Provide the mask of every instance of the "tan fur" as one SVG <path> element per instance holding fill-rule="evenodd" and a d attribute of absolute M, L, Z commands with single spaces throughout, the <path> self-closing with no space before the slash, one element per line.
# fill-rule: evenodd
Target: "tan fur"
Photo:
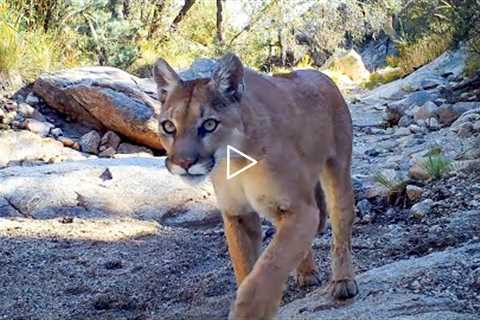
<path fill-rule="evenodd" d="M 350 298 L 357 294 L 351 258 L 351 236 L 353 220 L 353 195 L 350 175 L 352 144 L 352 129 L 350 113 L 340 92 L 328 77 L 317 71 L 303 70 L 279 77 L 265 76 L 244 68 L 234 55 L 228 55 L 219 61 L 219 66 L 212 79 L 181 82 L 164 61 L 160 60 L 154 73 L 161 94 L 166 94 L 160 121 L 171 120 L 177 129 L 174 135 L 165 134 L 162 142 L 168 153 L 167 166 L 173 173 L 182 171 L 177 164 L 185 164 L 184 159 L 190 159 L 189 163 L 195 163 L 197 171 L 205 167 L 214 186 L 219 206 L 223 212 L 226 236 L 238 286 L 237 297 L 230 314 L 230 319 L 273 319 L 280 303 L 284 286 L 290 272 L 296 270 L 297 281 L 301 284 L 312 284 L 317 271 L 310 246 L 315 235 L 325 224 L 325 206 L 321 198 L 324 193 L 333 233 L 331 294 L 340 299 Z M 258 164 L 232 179 L 226 180 L 225 148 L 228 143 L 258 160 Z M 264 252 L 259 256 L 261 240 L 259 214 L 271 220 L 277 228 L 275 236 Z M 216 130 L 203 136 L 200 129 L 204 120 L 212 117 L 220 122 Z M 232 161 L 232 165 L 241 168 L 246 160 L 238 158 Z M 189 181 L 199 176 L 181 175 Z"/>

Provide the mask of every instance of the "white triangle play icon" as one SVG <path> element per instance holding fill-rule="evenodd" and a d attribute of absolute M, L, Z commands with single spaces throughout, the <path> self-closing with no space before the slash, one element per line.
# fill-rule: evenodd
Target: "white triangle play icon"
<path fill-rule="evenodd" d="M 230 179 L 236 176 L 255 165 L 258 161 L 235 148 L 229 145 L 227 145 L 227 179 Z M 238 158 L 238 154 L 239 155 L 249 160 L 249 163 L 245 166 L 238 170 L 232 173 L 231 170 L 231 157 L 236 158 Z M 232 154 L 233 151 L 233 156 Z"/>

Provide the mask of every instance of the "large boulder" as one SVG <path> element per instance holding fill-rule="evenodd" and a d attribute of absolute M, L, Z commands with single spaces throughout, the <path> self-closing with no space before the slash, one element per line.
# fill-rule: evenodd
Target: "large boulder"
<path fill-rule="evenodd" d="M 140 144 L 156 149 L 163 149 L 159 137 L 158 115 L 161 107 L 160 103 L 157 99 L 156 86 L 152 79 L 146 79 L 138 78 L 118 69 L 110 67 L 85 67 L 65 70 L 56 73 L 42 74 L 34 84 L 34 92 L 45 100 L 48 105 L 69 116 L 72 120 L 80 122 L 94 129 L 104 131 L 111 130 Z M 189 69 L 179 73 L 183 79 L 205 78 L 210 76 L 216 62 L 210 59 L 197 59 Z"/>
<path fill-rule="evenodd" d="M 376 103 L 385 99 L 390 100 L 398 100 L 393 98 L 399 95 L 404 95 L 408 92 L 427 88 L 431 88 L 433 83 L 437 86 L 448 83 L 448 81 L 443 75 L 450 74 L 454 77 L 460 76 L 463 72 L 465 65 L 466 56 L 467 56 L 465 47 L 454 51 L 448 51 L 443 54 L 430 63 L 422 67 L 405 77 L 380 86 L 367 93 L 361 99 L 366 103 Z M 427 101 L 424 101 L 418 105 L 421 105 Z M 421 99 L 425 97 L 417 96 Z"/>
<path fill-rule="evenodd" d="M 213 189 L 209 184 L 196 188 L 187 185 L 166 170 L 163 158 L 149 158 L 131 157 L 119 159 L 94 159 L 31 167 L 10 167 L 0 171 L 0 199 L 7 199 L 9 204 L 23 216 L 39 219 L 46 219 L 68 216 L 78 218 L 88 218 L 95 217 L 114 218 L 123 217 L 128 218 L 154 220 L 167 225 L 195 226 L 216 223 L 221 220 L 215 205 Z"/>
<path fill-rule="evenodd" d="M 452 280 L 451 270 L 463 269 L 466 274 L 457 271 L 455 280 L 465 284 L 471 281 L 470 271 L 478 267 L 478 260 L 480 256 L 480 245 L 476 243 L 464 247 L 431 254 L 427 256 L 395 262 L 360 274 L 357 278 L 360 290 L 359 296 L 351 303 L 336 303 L 329 298 L 321 288 L 303 298 L 290 303 L 282 307 L 278 319 L 305 320 L 314 319 L 347 320 L 351 319 L 362 320 L 378 319 L 413 320 L 471 320 L 478 319 L 478 315 L 473 314 L 466 310 L 458 309 L 460 298 L 453 294 L 448 294 L 452 288 L 447 286 L 443 291 L 439 288 L 444 286 L 446 282 Z M 444 270 L 449 270 L 448 274 Z"/>
<path fill-rule="evenodd" d="M 157 116 L 160 111 L 160 103 L 154 98 L 156 92 L 154 83 L 146 79 L 140 79 L 118 69 L 109 67 L 88 67 L 71 69 L 49 74 L 42 74 L 34 84 L 34 92 L 45 100 L 49 106 L 90 127 L 103 130 L 107 129 L 112 130 L 136 142 L 157 149 L 162 149 L 159 137 L 159 126 Z"/>

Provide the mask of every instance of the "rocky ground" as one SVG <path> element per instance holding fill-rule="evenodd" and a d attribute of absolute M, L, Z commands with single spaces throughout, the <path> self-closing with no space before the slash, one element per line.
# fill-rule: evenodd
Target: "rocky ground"
<path fill-rule="evenodd" d="M 42 77 L 33 87 L 2 97 L 0 103 L 0 299 L 0 319 L 225 319 L 234 294 L 235 285 L 222 228 L 211 186 L 205 185 L 193 190 L 165 172 L 161 150 L 154 143 L 154 115 L 156 111 L 150 82 L 115 71 L 102 69 L 94 73 L 82 71 Z M 355 130 L 353 172 L 357 211 L 353 244 L 360 294 L 355 300 L 340 304 L 328 299 L 323 288 L 329 277 L 330 231 L 317 236 L 313 244 L 322 282 L 320 286 L 297 288 L 291 279 L 279 314 L 279 319 L 394 319 L 399 320 L 422 319 L 448 320 L 479 319 L 480 311 L 480 86 L 477 76 L 467 79 L 462 76 L 464 53 L 458 51 L 444 56 L 407 77 L 368 92 L 351 94 L 350 103 Z M 274 232 L 270 224 L 264 223 L 264 245 L 268 244 Z M 138 137 L 143 127 L 149 132 L 145 141 Z M 208 61 L 197 66 L 201 74 L 208 66 Z"/>

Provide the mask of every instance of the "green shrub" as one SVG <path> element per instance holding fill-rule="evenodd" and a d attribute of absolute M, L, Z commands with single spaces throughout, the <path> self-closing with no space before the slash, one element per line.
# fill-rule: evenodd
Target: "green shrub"
<path fill-rule="evenodd" d="M 397 47 L 399 51 L 398 56 L 390 56 L 387 61 L 391 67 L 399 67 L 401 76 L 407 75 L 422 66 L 434 60 L 448 49 L 452 44 L 453 39 L 451 34 L 438 35 L 433 34 L 420 39 L 419 39 L 412 43 L 405 40 L 401 41 L 397 41 Z"/>
<path fill-rule="evenodd" d="M 385 69 L 378 71 L 372 72 L 370 75 L 368 80 L 362 84 L 362 86 L 368 89 L 372 89 L 380 85 L 391 82 L 400 78 L 404 75 L 403 74 L 399 68 L 386 67 Z"/>
<path fill-rule="evenodd" d="M 437 180 L 441 178 L 447 174 L 452 170 L 452 161 L 441 154 L 434 153 L 426 157 L 421 164 L 421 166 L 427 173 L 432 180 Z"/>

